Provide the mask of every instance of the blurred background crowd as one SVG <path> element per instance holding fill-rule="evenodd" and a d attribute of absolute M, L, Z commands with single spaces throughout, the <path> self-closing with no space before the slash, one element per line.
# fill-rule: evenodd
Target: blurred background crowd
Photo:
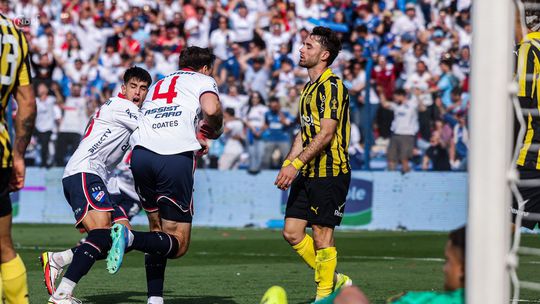
<path fill-rule="evenodd" d="M 342 78 L 349 91 L 352 124 L 350 156 L 353 169 L 385 170 L 465 170 L 468 146 L 467 113 L 469 106 L 470 47 L 472 30 L 470 16 L 471 0 L 157 0 L 26 0 L 10 1 L 0 0 L 0 13 L 13 19 L 25 34 L 30 45 L 32 73 L 38 108 L 35 135 L 26 156 L 28 166 L 64 166 L 78 144 L 90 117 L 102 103 L 119 91 L 124 70 L 134 64 L 147 69 L 155 82 L 177 69 L 179 51 L 188 46 L 211 47 L 217 57 L 214 72 L 225 111 L 225 135 L 212 143 L 210 155 L 206 156 L 200 166 L 223 169 L 241 168 L 255 174 L 262 169 L 279 168 L 299 127 L 298 110 L 299 95 L 308 79 L 306 69 L 298 66 L 299 50 L 310 29 L 318 25 L 328 26 L 340 34 L 344 47 L 331 69 Z"/>

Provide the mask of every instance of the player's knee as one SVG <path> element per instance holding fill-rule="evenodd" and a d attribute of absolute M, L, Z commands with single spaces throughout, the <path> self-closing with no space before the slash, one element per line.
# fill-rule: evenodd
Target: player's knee
<path fill-rule="evenodd" d="M 299 243 L 303 240 L 304 234 L 304 232 L 301 232 L 285 229 L 282 232 L 282 234 L 284 238 L 289 244 L 294 245 L 298 244 Z"/>
<path fill-rule="evenodd" d="M 110 249 L 112 244 L 112 240 L 110 234 L 110 230 L 108 229 L 94 229 L 89 232 L 85 242 L 89 243 L 98 248 L 98 249 L 102 254 L 106 254 Z"/>
<path fill-rule="evenodd" d="M 175 259 L 179 258 L 185 255 L 187 252 L 189 248 L 189 243 L 187 242 L 183 242 L 177 238 L 176 239 L 178 240 L 179 244 L 178 249 L 176 253 L 172 258 Z"/>

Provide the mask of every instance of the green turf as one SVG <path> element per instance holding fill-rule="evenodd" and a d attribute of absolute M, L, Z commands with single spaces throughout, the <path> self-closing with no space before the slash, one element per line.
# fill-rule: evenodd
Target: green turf
<path fill-rule="evenodd" d="M 283 240 L 279 231 L 194 228 L 190 250 L 182 259 L 169 261 L 166 275 L 165 296 L 166 304 L 257 303 L 267 288 L 273 285 L 281 285 L 288 291 L 289 303 L 310 303 L 314 295 L 313 271 L 309 270 Z M 339 251 L 339 270 L 350 275 L 356 284 L 362 288 L 373 303 L 384 303 L 388 297 L 406 290 L 440 290 L 443 284 L 442 262 L 444 245 L 446 241 L 446 233 L 408 232 L 360 232 L 337 232 L 337 247 Z M 81 280 L 74 293 L 86 303 L 146 303 L 146 291 L 143 254 L 133 252 L 128 254 L 118 275 L 108 275 L 104 262 L 97 262 L 89 274 Z M 48 296 L 42 281 L 42 273 L 37 260 L 42 250 L 60 250 L 74 245 L 81 236 L 71 225 L 15 225 L 13 229 L 14 241 L 27 266 L 31 303 L 46 303 Z M 522 257 L 519 275 L 523 279 L 540 281 L 538 258 Z M 526 235 L 523 241 L 524 245 L 540 247 L 538 236 Z M 540 300 L 540 293 L 523 290 L 522 299 L 533 301 Z"/>

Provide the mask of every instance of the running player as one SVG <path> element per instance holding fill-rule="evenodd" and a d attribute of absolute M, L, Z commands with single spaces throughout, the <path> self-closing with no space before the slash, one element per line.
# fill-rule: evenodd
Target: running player
<path fill-rule="evenodd" d="M 326 27 L 315 27 L 304 42 L 300 52 L 300 66 L 307 68 L 310 80 L 301 93 L 299 114 L 301 121 L 301 130 L 296 137 L 289 153 L 274 183 L 281 190 L 291 189 L 287 204 L 283 236 L 311 268 L 315 270 L 315 281 L 317 285 L 316 300 L 321 299 L 331 294 L 333 290 L 353 283 L 347 276 L 335 272 L 337 261 L 337 253 L 334 243 L 333 229 L 340 224 L 342 219 L 351 177 L 348 150 L 350 135 L 349 108 L 349 95 L 341 80 L 329 68 L 341 49 L 341 43 L 335 32 Z M 305 230 L 309 225 L 313 231 L 313 239 Z"/>
<path fill-rule="evenodd" d="M 223 115 L 218 95 L 217 85 L 211 75 L 215 57 L 208 48 L 189 47 L 181 52 L 179 63 L 180 70 L 165 77 L 150 88 L 148 98 L 143 104 L 139 128 L 133 135 L 136 142 L 131 159 L 131 167 L 142 206 L 147 212 L 151 232 L 130 231 L 123 225 L 115 224 L 110 232 L 114 242 L 107 258 L 107 266 L 110 273 L 116 273 L 121 265 L 125 249 L 135 249 L 146 253 L 145 259 L 148 293 L 148 303 L 163 303 L 163 291 L 164 275 L 167 259 L 179 258 L 187 252 L 190 240 L 193 205 L 192 199 L 194 178 L 195 158 L 196 151 L 208 152 L 204 137 L 214 139 L 218 138 L 223 130 Z M 196 134 L 199 126 L 201 134 Z M 201 114 L 202 120 L 198 121 Z"/>
<path fill-rule="evenodd" d="M 47 288 L 52 295 L 49 299 L 49 303 L 78 303 L 77 299 L 73 298 L 73 289 L 79 281 L 90 269 L 96 260 L 104 258 L 111 245 L 110 232 L 111 222 L 115 220 L 121 220 L 128 226 L 127 215 L 113 203 L 105 185 L 110 174 L 121 160 L 126 151 L 130 150 L 129 137 L 138 126 L 139 108 L 146 97 L 151 81 L 151 77 L 146 70 L 138 67 L 132 67 L 125 71 L 121 94 L 108 100 L 96 113 L 89 123 L 83 139 L 66 166 L 62 182 L 65 196 L 74 213 L 77 228 L 82 227 L 88 232 L 87 240 L 75 249 L 71 249 L 57 254 L 44 253 L 42 258 Z M 56 277 L 65 265 L 69 265 L 57 289 L 54 288 Z"/>
<path fill-rule="evenodd" d="M 28 45 L 24 35 L 14 26 L 13 22 L 0 14 L 0 39 L 1 43 L 0 52 L 0 295 L 4 295 L 8 303 L 28 303 L 28 292 L 25 266 L 20 256 L 16 254 L 11 238 L 12 210 L 11 202 L 9 193 L 20 190 L 24 186 L 25 174 L 24 156 L 34 128 L 36 113 L 36 104 L 31 84 Z M 12 144 L 5 119 L 11 94 L 15 97 L 18 106 L 15 121 L 15 138 Z"/>

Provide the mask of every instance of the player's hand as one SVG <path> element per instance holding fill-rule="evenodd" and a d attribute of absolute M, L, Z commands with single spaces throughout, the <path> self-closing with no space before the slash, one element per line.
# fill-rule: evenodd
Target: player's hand
<path fill-rule="evenodd" d="M 201 145 L 201 149 L 196 152 L 196 156 L 200 157 L 201 156 L 206 155 L 209 151 L 209 146 L 206 138 L 200 133 L 197 134 L 197 139 L 200 145 Z"/>
<path fill-rule="evenodd" d="M 23 188 L 24 184 L 25 176 L 25 167 L 24 158 L 20 157 L 14 157 L 13 160 L 13 166 L 11 175 L 9 183 L 9 190 L 10 192 L 14 192 L 19 190 Z"/>
<path fill-rule="evenodd" d="M 205 138 L 216 139 L 219 137 L 222 131 L 221 130 L 219 131 L 215 130 L 206 123 L 205 121 L 201 121 L 199 124 L 199 131 Z"/>
<path fill-rule="evenodd" d="M 281 168 L 281 169 L 276 179 L 274 184 L 280 189 L 286 191 L 291 185 L 294 179 L 298 173 L 298 170 L 292 165 L 288 165 L 288 166 Z"/>

